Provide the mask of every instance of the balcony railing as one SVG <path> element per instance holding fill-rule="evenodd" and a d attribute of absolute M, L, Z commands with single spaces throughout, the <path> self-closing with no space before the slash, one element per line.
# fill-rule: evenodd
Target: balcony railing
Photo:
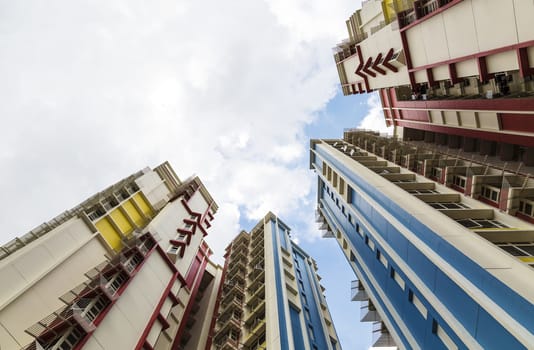
<path fill-rule="evenodd" d="M 351 282 L 351 300 L 354 301 L 363 301 L 368 299 L 369 298 L 363 286 L 359 280 L 355 280 Z"/>

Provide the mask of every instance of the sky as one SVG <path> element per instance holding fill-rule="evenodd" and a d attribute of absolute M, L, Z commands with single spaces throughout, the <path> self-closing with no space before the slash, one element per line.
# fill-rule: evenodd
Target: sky
<path fill-rule="evenodd" d="M 182 179 L 198 174 L 218 203 L 219 210 L 207 241 L 219 257 L 232 237 L 242 228 L 249 229 L 270 210 L 293 228 L 293 236 L 311 255 L 315 251 L 320 273 L 346 268 L 342 277 L 328 278 L 322 273 L 338 334 L 345 349 L 367 349 L 370 343 L 370 330 L 359 330 L 359 304 L 350 302 L 350 281 L 354 278 L 335 242 L 322 239 L 314 221 L 315 197 L 315 177 L 308 167 L 309 138 L 340 138 L 346 127 L 383 128 L 383 119 L 376 94 L 345 97 L 341 95 L 331 48 L 347 36 L 345 21 L 359 6 L 359 1 L 283 0 L 128 1 L 4 0 L 0 2 L 0 112 L 4 132 L 0 142 L 0 190 L 4 199 L 0 205 L 0 245 L 25 233 L 120 179 L 147 166 L 154 167 L 167 159 Z M 335 260 L 325 253 L 327 246 L 337 253 Z"/>

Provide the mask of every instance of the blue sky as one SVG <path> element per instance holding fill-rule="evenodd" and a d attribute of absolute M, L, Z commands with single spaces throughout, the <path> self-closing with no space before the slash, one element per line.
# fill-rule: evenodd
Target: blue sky
<path fill-rule="evenodd" d="M 371 323 L 365 323 L 359 322 L 360 314 L 360 302 L 350 302 L 351 294 L 350 287 L 352 282 L 356 277 L 335 239 L 320 238 L 308 239 L 302 237 L 302 231 L 308 229 L 298 222 L 294 222 L 291 217 L 281 217 L 292 229 L 292 235 L 298 237 L 299 245 L 318 262 L 319 274 L 322 278 L 321 282 L 326 289 L 326 295 L 331 314 L 341 343 L 344 349 L 368 349 L 371 345 L 372 336 Z M 337 93 L 328 103 L 325 109 L 319 112 L 313 122 L 305 127 L 305 140 L 312 138 L 342 138 L 343 129 L 360 126 L 365 117 L 369 115 L 368 95 L 343 96 L 339 88 Z M 240 225 L 248 231 L 258 222 L 248 219 L 242 214 Z M 312 190 L 309 196 L 311 201 L 315 200 L 316 192 Z M 307 159 L 303 159 L 302 167 L 308 167 Z"/>

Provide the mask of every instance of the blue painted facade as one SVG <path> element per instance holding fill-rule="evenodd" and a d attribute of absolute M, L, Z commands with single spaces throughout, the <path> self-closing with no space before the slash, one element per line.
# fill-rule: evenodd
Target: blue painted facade
<path fill-rule="evenodd" d="M 312 349 L 328 349 L 327 339 L 322 331 L 322 326 L 321 322 L 322 316 L 319 311 L 320 306 L 316 296 L 320 298 L 322 294 L 313 276 L 312 268 L 309 265 L 308 261 L 306 260 L 307 256 L 294 242 L 292 245 L 293 249 L 294 269 L 300 296 L 301 303 L 303 307 L 309 342 L 312 346 Z"/>
<path fill-rule="evenodd" d="M 379 243 L 373 235 L 378 234 L 401 259 L 407 263 L 425 285 L 484 349 L 525 349 L 525 347 L 496 320 L 492 317 L 474 300 L 399 232 L 397 228 L 393 225 L 363 197 L 358 194 L 363 192 L 414 234 L 526 328 L 534 333 L 534 306 L 485 270 L 403 209 L 401 204 L 394 202 L 384 193 L 374 188 L 361 176 L 349 170 L 346 166 L 320 147 L 315 147 L 314 163 L 318 170 L 319 182 L 318 200 L 323 206 L 323 214 L 332 225 L 340 230 L 345 238 L 354 247 L 355 255 L 350 257 L 350 264 L 360 279 L 364 280 L 374 296 L 373 302 L 380 305 L 384 312 L 383 316 L 389 320 L 399 338 L 400 346 L 408 349 L 412 348 L 406 334 L 392 315 L 392 308 L 399 315 L 418 346 L 423 349 L 446 349 L 445 344 L 435 335 L 436 323 L 446 332 L 459 349 L 467 349 L 466 345 L 409 279 Z M 328 184 L 322 177 L 323 160 L 335 168 L 339 175 L 353 183 L 357 187 L 349 188 L 351 203 L 346 203 Z M 426 320 L 410 300 L 410 293 L 415 294 L 428 311 Z M 405 282 L 404 291 L 392 277 L 394 270 Z M 379 254 L 384 256 L 388 262 L 387 269 L 378 259 Z M 391 306 L 386 305 L 378 290 L 382 291 L 387 297 Z M 368 241 L 375 243 L 371 250 Z M 350 207 L 357 215 L 351 214 Z M 368 227 L 362 220 L 368 221 Z M 358 229 L 362 232 L 363 236 L 358 233 Z"/>
<path fill-rule="evenodd" d="M 305 343 L 309 343 L 312 350 L 335 349 L 340 349 L 336 339 L 331 338 L 323 323 L 323 316 L 320 303 L 326 304 L 319 284 L 317 279 L 315 270 L 307 254 L 300 247 L 290 240 L 288 228 L 280 222 L 272 220 L 270 221 L 273 246 L 275 279 L 279 329 L 280 333 L 281 349 L 287 349 L 291 340 L 295 350 L 305 349 Z M 281 248 L 291 254 L 293 261 L 293 270 L 298 290 L 298 296 L 301 306 L 294 305 L 284 297 L 285 282 L 284 269 L 281 263 Z M 292 339 L 290 340 L 288 328 L 291 327 Z M 289 315 L 289 321 L 286 317 L 286 308 Z"/>
<path fill-rule="evenodd" d="M 271 219 L 272 240 L 273 242 L 274 266 L 276 289 L 277 298 L 278 320 L 280 336 L 280 342 L 281 350 L 285 350 L 289 349 L 289 341 L 287 332 L 287 328 L 288 324 L 286 321 L 285 312 L 285 302 L 283 294 L 283 288 L 285 288 L 283 283 L 280 263 L 279 242 L 277 239 L 277 223 Z"/>

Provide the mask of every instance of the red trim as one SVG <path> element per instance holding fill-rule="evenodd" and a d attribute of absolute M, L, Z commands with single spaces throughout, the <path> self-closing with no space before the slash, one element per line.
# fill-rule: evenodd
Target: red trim
<path fill-rule="evenodd" d="M 431 68 L 426 70 L 427 79 L 429 86 L 434 86 L 436 85 L 436 81 L 434 80 L 433 71 Z"/>
<path fill-rule="evenodd" d="M 200 250 L 198 250 L 196 255 L 192 262 L 190 267 L 186 275 L 186 285 L 191 289 L 192 287 L 199 270 L 201 265 L 204 258 L 203 254 L 201 254 Z"/>
<path fill-rule="evenodd" d="M 401 41 L 405 56 L 407 68 L 409 72 L 412 67 L 413 67 L 411 58 L 409 45 L 407 37 L 405 32 L 402 32 L 400 33 L 401 37 Z"/>
<path fill-rule="evenodd" d="M 508 202 L 509 188 L 505 187 L 502 187 L 500 191 L 499 198 L 498 208 L 506 212 L 508 208 L 507 209 Z"/>
<path fill-rule="evenodd" d="M 384 63 L 383 61 L 382 65 L 387 68 L 391 71 L 395 73 L 399 72 L 398 71 L 397 67 L 396 67 L 389 63 L 389 60 L 390 62 L 392 58 L 394 53 L 394 49 L 392 47 L 388 52 L 384 58 Z M 404 52 L 406 53 L 406 49 Z"/>
<path fill-rule="evenodd" d="M 192 308 L 195 302 L 196 295 L 197 295 L 200 284 L 207 265 L 208 260 L 204 259 L 198 271 L 197 278 L 195 283 L 191 291 L 189 300 L 185 310 L 173 343 L 171 349 L 176 350 L 180 349 L 180 342 Z"/>
<path fill-rule="evenodd" d="M 516 51 L 519 67 L 520 76 L 523 78 L 530 75 L 534 74 L 534 68 L 531 68 L 528 56 L 528 52 L 526 47 L 520 47 L 522 48 L 517 48 Z"/>
<path fill-rule="evenodd" d="M 169 328 L 170 326 L 169 322 L 166 319 L 161 313 L 158 313 L 157 319 L 162 325 L 162 330 L 165 330 Z M 173 295 L 173 294 L 170 290 L 168 296 Z"/>
<path fill-rule="evenodd" d="M 379 67 L 380 61 L 382 57 L 382 53 L 379 53 L 377 57 L 375 59 L 373 64 L 372 65 L 372 69 L 379 73 L 383 75 L 386 75 L 386 71 Z"/>
<path fill-rule="evenodd" d="M 370 90 L 367 76 L 366 75 L 361 73 L 361 71 L 364 66 L 363 59 L 363 55 L 361 51 L 361 49 L 359 45 L 357 45 L 356 48 L 358 57 L 360 62 L 355 72 L 355 74 L 363 78 L 365 86 L 365 90 L 366 92 L 370 92 Z M 362 89 L 360 89 L 360 92 L 362 92 Z M 362 83 L 359 83 L 359 87 L 360 85 Z"/>
<path fill-rule="evenodd" d="M 464 193 L 465 193 L 465 189 L 461 187 L 454 184 L 450 184 L 450 188 L 451 188 L 459 192 Z"/>
<path fill-rule="evenodd" d="M 180 258 L 184 258 L 183 257 L 185 253 L 186 246 L 189 244 L 183 241 L 171 240 L 169 240 L 169 244 L 170 243 L 175 246 L 177 246 L 180 248 L 180 252 L 179 254 Z"/>
<path fill-rule="evenodd" d="M 527 48 L 534 45 L 534 40 L 531 40 L 520 43 L 501 47 L 476 53 L 471 54 L 442 61 L 416 67 L 412 67 L 410 64 L 408 71 L 413 72 L 425 69 L 432 68 L 439 66 L 446 65 L 453 63 L 456 63 L 473 59 L 477 59 L 480 57 L 484 57 L 508 51 L 514 50 L 514 51 L 520 48 Z M 402 38 L 402 31 L 401 33 L 401 40 Z M 408 63 L 408 56 L 407 61 Z"/>
<path fill-rule="evenodd" d="M 392 108 L 411 109 L 421 109 L 426 110 L 430 109 L 445 110 L 468 110 L 491 111 L 499 112 L 500 111 L 523 112 L 529 112 L 532 114 L 524 114 L 530 116 L 534 115 L 534 98 L 510 98 L 498 97 L 500 98 L 488 99 L 481 98 L 475 99 L 423 100 L 417 100 L 399 101 L 392 99 Z"/>
<path fill-rule="evenodd" d="M 517 114 L 509 113 L 502 113 L 501 116 L 501 126 L 503 130 L 517 131 L 522 132 L 534 133 L 534 115 Z"/>
<path fill-rule="evenodd" d="M 471 196 L 472 191 L 473 187 L 473 177 L 471 174 L 470 176 L 466 176 L 466 180 L 465 191 L 461 191 L 464 192 L 466 196 Z"/>
<path fill-rule="evenodd" d="M 525 214 L 522 213 L 518 211 L 517 213 L 516 211 L 516 217 L 517 217 L 525 221 L 532 223 L 534 223 L 534 218 Z"/>
<path fill-rule="evenodd" d="M 376 73 L 368 69 L 372 67 L 373 63 L 373 58 L 371 57 L 370 56 L 367 60 L 363 69 L 363 72 L 367 74 L 367 75 L 372 77 L 376 77 Z"/>
<path fill-rule="evenodd" d="M 529 147 L 534 147 L 534 137 L 530 136 L 511 134 L 500 132 L 495 132 L 483 130 L 476 130 L 459 128 L 423 123 L 416 123 L 404 120 L 397 120 L 396 124 L 400 126 L 421 130 L 430 131 L 461 136 L 481 139 L 512 144 L 521 145 Z"/>
<path fill-rule="evenodd" d="M 444 5 L 442 5 L 436 10 L 424 16 L 420 16 L 420 13 L 419 15 L 415 21 L 403 27 L 401 25 L 401 32 L 403 32 L 439 14 L 454 6 L 463 1 L 464 0 L 452 0 L 452 1 Z M 414 5 L 414 12 L 415 10 L 415 3 Z M 438 3 L 439 5 L 439 0 Z"/>
<path fill-rule="evenodd" d="M 208 335 L 208 339 L 206 345 L 205 350 L 210 350 L 212 345 L 213 337 L 215 332 L 215 328 L 218 312 L 220 305 L 221 298 L 224 285 L 225 278 L 228 270 L 228 259 L 225 259 L 225 262 L 220 282 L 213 314 L 211 321 Z M 225 256 L 229 253 L 227 252 Z"/>
<path fill-rule="evenodd" d="M 479 196 L 479 197 L 475 199 L 477 199 L 482 202 L 496 208 L 499 208 L 499 204 L 480 195 Z"/>
<path fill-rule="evenodd" d="M 490 79 L 494 77 L 494 74 L 489 74 L 487 69 L 486 56 L 479 56 L 481 57 L 477 57 L 477 66 L 479 74 L 479 80 L 482 82 L 486 82 L 490 80 Z"/>
<path fill-rule="evenodd" d="M 163 293 L 157 305 L 140 338 L 135 348 L 137 350 L 142 349 L 145 343 L 147 337 L 155 321 L 161 316 L 160 311 L 171 290 L 173 285 L 178 277 L 179 274 L 176 270 L 173 275 Z"/>
<path fill-rule="evenodd" d="M 449 74 L 450 78 L 452 84 L 456 84 L 456 83 L 460 82 L 457 75 L 456 64 L 454 63 L 450 63 L 448 66 L 449 70 Z"/>

